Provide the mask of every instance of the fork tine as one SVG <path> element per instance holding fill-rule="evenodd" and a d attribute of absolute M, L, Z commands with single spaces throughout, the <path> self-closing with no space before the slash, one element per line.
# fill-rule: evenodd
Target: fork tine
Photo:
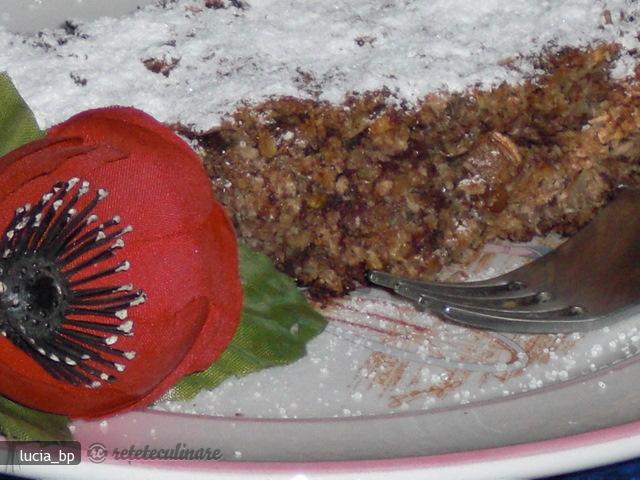
<path fill-rule="evenodd" d="M 516 333 L 567 333 L 579 330 L 587 330 L 593 328 L 600 318 L 578 313 L 571 313 L 574 307 L 565 308 L 543 312 L 527 311 L 505 311 L 498 313 L 492 313 L 471 309 L 446 305 L 441 305 L 437 308 L 439 313 L 448 319 L 461 324 L 487 329 Z"/>
<path fill-rule="evenodd" d="M 443 294 L 438 292 L 434 293 L 429 289 L 399 281 L 393 288 L 394 292 L 404 297 L 422 304 L 426 304 L 437 302 L 449 305 L 482 308 L 491 308 L 500 310 L 504 309 L 513 311 L 518 307 L 527 306 L 529 310 L 541 305 L 546 304 L 551 300 L 551 295 L 547 292 L 537 292 L 524 289 L 513 292 L 509 291 L 493 296 L 476 296 Z"/>
<path fill-rule="evenodd" d="M 546 293 L 533 292 L 523 287 L 519 290 L 497 288 L 508 284 L 504 283 L 485 286 L 477 283 L 470 291 L 474 291 L 475 295 L 466 295 L 459 289 L 431 289 L 441 285 L 423 282 L 410 281 L 381 272 L 371 272 L 372 281 L 392 289 L 398 294 L 415 302 L 419 305 L 433 310 L 450 320 L 458 323 L 481 328 L 510 332 L 550 333 L 567 332 L 591 328 L 596 319 L 585 314 L 580 307 L 554 307 L 550 304 L 544 304 L 547 300 Z M 525 306 L 528 308 L 516 308 Z"/>
<path fill-rule="evenodd" d="M 514 290 L 520 287 L 519 282 L 507 282 L 502 280 L 492 279 L 484 281 L 460 282 L 446 282 L 448 283 L 437 282 L 419 281 L 394 275 L 381 271 L 374 270 L 369 272 L 367 276 L 370 281 L 379 285 L 392 289 L 394 285 L 399 282 L 436 289 L 442 291 L 461 292 L 459 293 L 471 292 L 476 289 L 481 288 L 485 289 L 489 288 L 496 292 L 508 290 Z"/>
<path fill-rule="evenodd" d="M 396 290 L 399 285 L 411 286 L 425 293 L 429 293 L 433 295 L 440 295 L 468 297 L 488 297 L 503 296 L 507 297 L 512 296 L 518 296 L 535 293 L 530 291 L 525 291 L 525 286 L 521 282 L 513 281 L 508 282 L 503 280 L 456 283 L 446 283 L 417 281 L 392 275 L 385 272 L 377 271 L 368 272 L 368 277 L 369 281 L 377 285 Z"/>

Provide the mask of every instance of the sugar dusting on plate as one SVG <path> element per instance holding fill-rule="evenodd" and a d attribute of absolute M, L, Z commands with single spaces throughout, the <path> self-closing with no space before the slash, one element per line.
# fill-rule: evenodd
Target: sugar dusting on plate
<path fill-rule="evenodd" d="M 232 1 L 179 0 L 141 9 L 130 16 L 67 23 L 66 28 L 22 36 L 0 29 L 0 65 L 9 72 L 44 128 L 86 108 L 116 104 L 134 105 L 167 122 L 181 122 L 204 130 L 219 123 L 221 115 L 234 111 L 242 102 L 255 102 L 277 94 L 341 102 L 347 93 L 387 88 L 398 101 L 411 103 L 436 90 L 460 91 L 476 84 L 488 88 L 503 81 L 517 82 L 536 71 L 528 55 L 540 53 L 543 49 L 586 45 L 600 41 L 621 43 L 625 50 L 614 71 L 619 78 L 633 73 L 636 62 L 631 53 L 640 45 L 636 35 L 640 18 L 634 3 L 627 0 L 570 0 L 559 2 L 522 0 L 474 2 L 472 8 L 467 0 L 338 1 L 288 0 Z"/>
<path fill-rule="evenodd" d="M 308 355 L 293 365 L 265 370 L 242 378 L 229 380 L 214 390 L 202 392 L 191 401 L 158 403 L 154 408 L 165 411 L 198 414 L 268 418 L 318 418 L 356 416 L 449 408 L 481 401 L 488 401 L 535 390 L 579 378 L 610 366 L 638 354 L 640 339 L 638 316 L 599 330 L 586 333 L 548 335 L 525 335 L 505 334 L 461 327 L 444 321 L 380 290 L 361 290 L 323 310 L 328 322 L 327 330 L 308 345 Z M 560 240 L 552 237 L 530 244 L 489 244 L 477 257 L 476 261 L 463 269 L 452 266 L 442 273 L 442 279 L 479 279 L 505 272 L 539 256 Z M 598 382 L 599 390 L 606 389 L 606 379 Z"/>

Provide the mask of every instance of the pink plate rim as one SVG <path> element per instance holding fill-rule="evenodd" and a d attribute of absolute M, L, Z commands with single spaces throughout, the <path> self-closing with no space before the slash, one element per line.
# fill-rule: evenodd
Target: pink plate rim
<path fill-rule="evenodd" d="M 128 467 L 145 466 L 161 467 L 176 470 L 213 470 L 240 473 L 298 473 L 302 472 L 317 473 L 350 473 L 376 470 L 389 471 L 401 471 L 459 466 L 469 464 L 476 464 L 522 458 L 577 449 L 640 436 L 640 420 L 624 424 L 558 438 L 514 445 L 450 453 L 388 459 L 331 461 L 293 462 L 280 461 L 268 462 L 221 461 L 217 462 L 199 461 L 182 462 L 151 460 L 138 460 L 133 463 L 128 463 Z M 124 464 L 125 460 L 119 461 L 109 460 L 105 463 L 116 465 Z"/>
<path fill-rule="evenodd" d="M 548 454 L 555 454 L 622 440 L 631 440 L 637 436 L 639 447 L 634 450 L 632 455 L 640 455 L 640 419 L 554 438 L 501 446 L 475 449 L 456 452 L 378 459 L 365 459 L 297 461 L 237 461 L 223 460 L 215 462 L 201 461 L 138 460 L 127 465 L 132 466 L 163 468 L 175 471 L 226 471 L 232 473 L 254 473 L 295 474 L 303 472 L 312 473 L 351 473 L 371 471 L 398 471 L 425 470 L 528 458 Z M 626 359 L 597 371 L 588 373 L 558 384 L 547 386 L 541 389 L 518 394 L 513 397 L 487 400 L 477 404 L 488 404 L 508 402 L 514 399 L 541 395 L 546 391 L 563 389 L 568 386 L 592 381 L 608 373 L 624 371 L 629 367 L 640 364 L 640 354 L 636 354 Z M 194 415 L 147 410 L 139 413 L 147 417 L 151 416 L 194 417 Z M 280 419 L 234 418 L 234 422 L 300 422 L 295 419 L 284 420 Z M 303 419 L 304 423 L 341 421 L 343 419 L 327 418 Z M 123 465 L 125 460 L 118 461 L 110 458 L 105 463 L 115 465 Z M 404 417 L 416 415 L 416 411 L 391 415 Z M 456 405 L 441 410 L 458 410 L 462 406 Z M 357 421 L 369 421 L 364 416 L 350 419 Z M 435 411 L 418 413 L 426 416 Z M 611 462 L 624 459 L 611 457 Z M 136 411 L 125 415 L 136 415 Z"/>

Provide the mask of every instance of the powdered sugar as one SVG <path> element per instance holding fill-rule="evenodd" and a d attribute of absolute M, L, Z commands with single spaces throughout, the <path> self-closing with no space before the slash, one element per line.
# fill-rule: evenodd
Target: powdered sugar
<path fill-rule="evenodd" d="M 588 376 L 639 354 L 638 315 L 596 331 L 563 335 L 514 335 L 465 328 L 446 322 L 399 299 L 376 290 L 358 292 L 322 310 L 328 321 L 326 331 L 308 344 L 306 356 L 292 365 L 264 370 L 241 378 L 229 379 L 212 391 L 202 391 L 190 401 L 157 402 L 155 409 L 181 413 L 272 418 L 312 418 L 354 416 L 440 409 L 493 400 L 536 390 L 578 378 L 588 380 Z M 560 240 L 549 237 L 544 244 L 538 240 L 533 244 L 489 244 L 472 264 L 461 271 L 452 265 L 441 273 L 443 281 L 461 277 L 472 279 L 495 275 L 511 269 L 548 251 L 548 245 L 556 246 Z M 607 387 L 597 384 L 599 392 Z"/>
<path fill-rule="evenodd" d="M 436 90 L 458 91 L 477 84 L 487 88 L 503 81 L 516 82 L 535 72 L 531 62 L 521 56 L 538 53 L 545 47 L 584 45 L 599 41 L 616 41 L 628 49 L 616 66 L 617 76 L 630 75 L 636 62 L 627 51 L 639 45 L 636 35 L 640 18 L 630 0 L 591 1 L 571 0 L 560 2 L 516 0 L 507 3 L 497 0 L 470 3 L 465 0 L 436 0 L 428 2 L 413 0 L 378 2 L 265 0 L 244 2 L 208 2 L 225 8 L 206 8 L 206 1 L 182 0 L 162 6 L 147 7 L 123 19 L 103 18 L 58 31 L 49 31 L 33 36 L 16 35 L 0 29 L 0 65 L 8 71 L 45 128 L 87 108 L 115 104 L 134 105 L 167 122 L 181 122 L 205 129 L 220 123 L 220 116 L 235 110 L 242 101 L 255 102 L 273 95 L 292 95 L 339 102 L 350 92 L 387 88 L 401 101 L 413 102 Z"/>
<path fill-rule="evenodd" d="M 19 35 L 0 29 L 0 65 L 9 72 L 43 127 L 49 126 L 87 108 L 115 104 L 134 105 L 167 122 L 181 122 L 205 129 L 220 123 L 220 116 L 231 112 L 243 102 L 256 102 L 272 95 L 290 95 L 339 102 L 350 92 L 388 88 L 399 102 L 413 103 L 434 90 L 460 91 L 476 84 L 488 88 L 502 81 L 517 82 L 536 71 L 527 56 L 549 48 L 586 45 L 598 41 L 616 41 L 626 49 L 614 70 L 618 78 L 631 74 L 636 64 L 631 51 L 639 46 L 636 34 L 640 18 L 631 0 L 546 2 L 528 0 L 468 2 L 463 0 L 330 2 L 281 0 L 218 3 L 226 8 L 205 8 L 205 1 L 183 0 L 145 9 L 119 19 L 105 18 L 38 35 Z M 513 337 L 511 341 L 527 347 L 529 364 L 516 376 L 522 350 L 492 335 L 471 343 L 464 332 L 454 333 L 427 316 L 409 310 L 414 332 L 407 335 L 402 324 L 379 319 L 386 311 L 359 317 L 359 329 L 344 324 L 355 319 L 351 313 L 332 322 L 328 331 L 309 344 L 309 355 L 295 364 L 228 381 L 212 392 L 202 392 L 193 401 L 160 403 L 157 408 L 180 412 L 275 417 L 298 417 L 362 415 L 469 403 L 529 391 L 603 368 L 637 353 L 640 340 L 635 321 L 575 338 L 563 336 Z M 483 277 L 497 273 L 490 265 L 477 275 Z M 386 329 L 387 337 L 377 337 L 374 330 Z M 433 362 L 434 352 L 443 356 L 440 364 Z M 428 326 L 436 333 L 430 337 L 423 333 Z M 516 245 L 506 253 L 518 256 Z M 469 368 L 475 361 L 482 369 Z"/>

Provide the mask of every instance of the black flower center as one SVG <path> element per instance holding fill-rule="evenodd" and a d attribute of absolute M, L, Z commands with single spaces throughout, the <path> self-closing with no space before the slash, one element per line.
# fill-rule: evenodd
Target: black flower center
<path fill-rule="evenodd" d="M 132 286 L 104 280 L 130 268 L 129 262 L 109 263 L 116 250 L 124 247 L 123 235 L 131 231 L 131 227 L 120 227 L 120 217 L 116 216 L 105 222 L 98 224 L 98 217 L 92 213 L 98 203 L 107 196 L 107 191 L 100 189 L 92 200 L 83 203 L 83 198 L 89 190 L 89 183 L 73 179 L 53 185 L 35 207 L 29 204 L 20 207 L 0 240 L 0 333 L 34 359 L 53 377 L 77 385 L 96 387 L 107 381 L 114 381 L 117 373 L 126 369 L 125 362 L 134 358 L 135 352 L 121 350 L 113 346 L 120 337 L 132 335 L 133 322 L 127 317 L 129 308 L 145 301 L 143 291 L 134 291 Z"/>
<path fill-rule="evenodd" d="M 68 306 L 67 300 L 72 296 L 67 283 L 60 274 L 54 262 L 32 254 L 17 257 L 9 261 L 5 261 L 4 273 L 0 274 L 5 292 L 0 297 L 0 307 L 5 321 L 15 330 L 23 332 L 28 338 L 45 338 L 54 334 L 59 328 Z"/>
<path fill-rule="evenodd" d="M 42 317 L 50 317 L 59 306 L 63 297 L 62 289 L 56 280 L 50 276 L 44 275 L 40 275 L 30 281 L 25 286 L 26 311 L 35 311 Z"/>

